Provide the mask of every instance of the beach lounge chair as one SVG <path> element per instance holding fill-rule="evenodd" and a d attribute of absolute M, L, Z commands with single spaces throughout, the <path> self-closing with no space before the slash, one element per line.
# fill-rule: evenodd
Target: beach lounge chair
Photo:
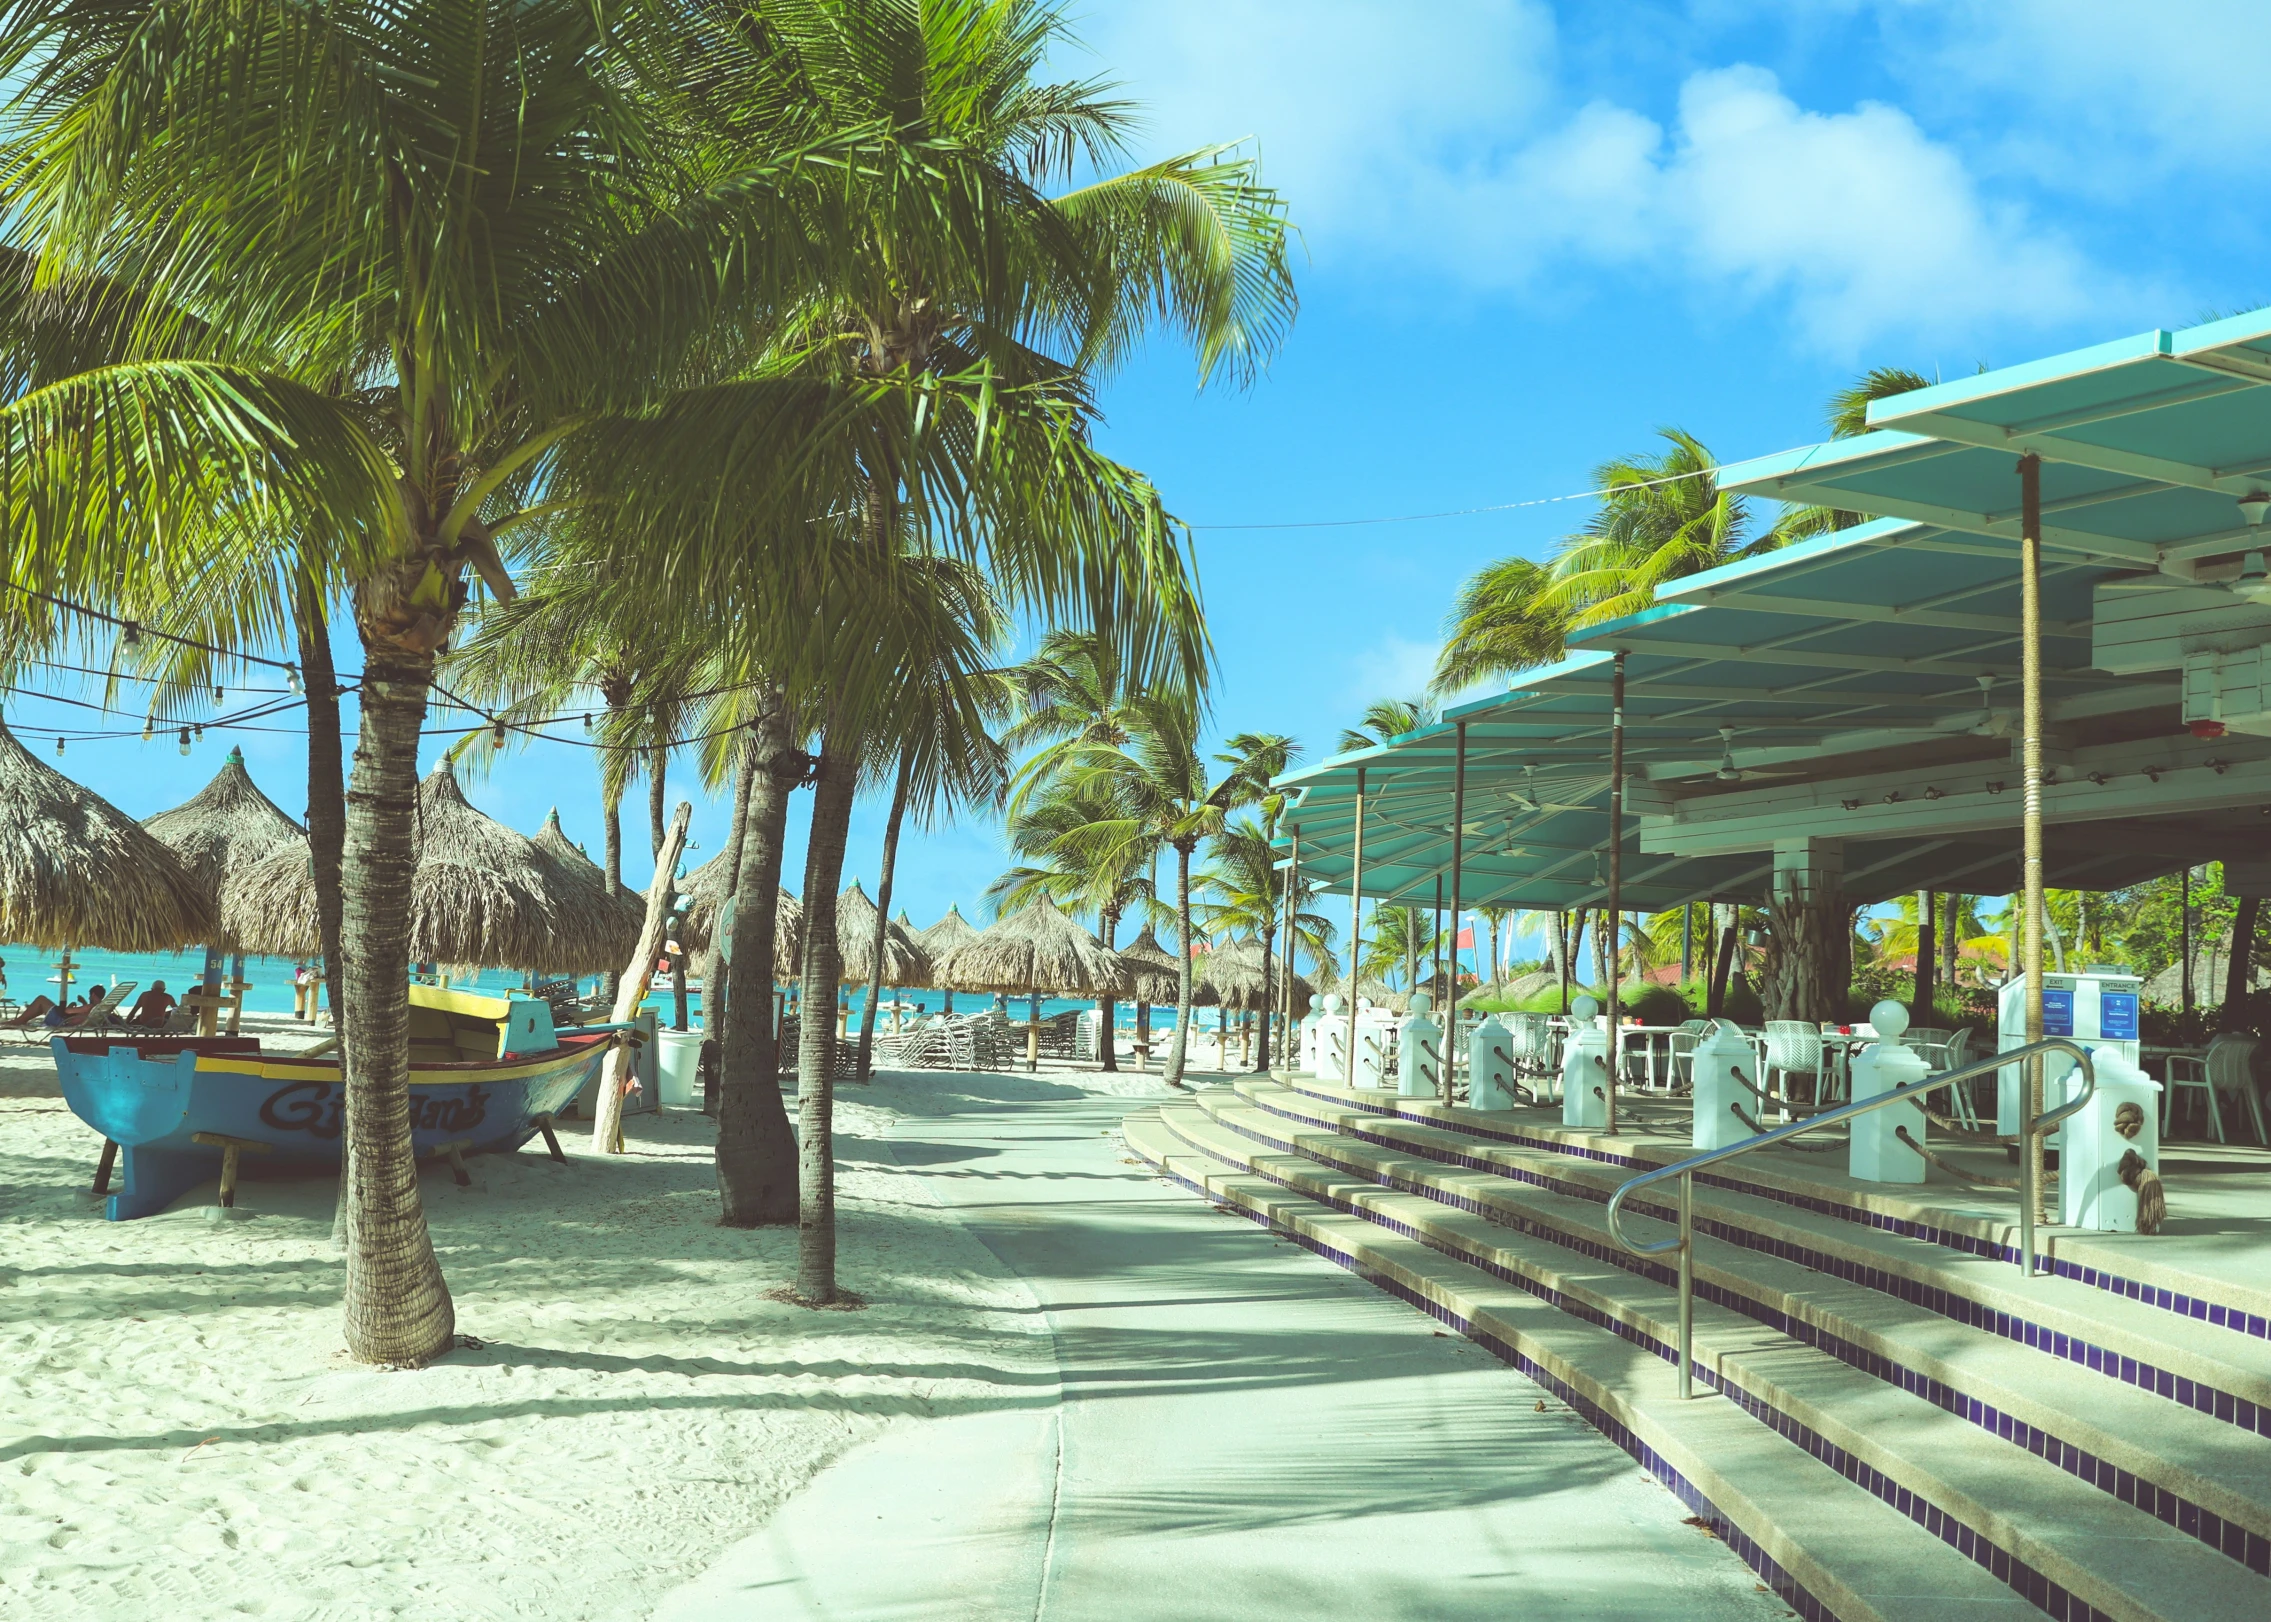
<path fill-rule="evenodd" d="M 120 1012 L 139 986 L 139 981 L 123 981 L 109 989 L 93 1004 L 67 1022 L 65 1028 L 82 1034 L 112 1029 L 126 1029 L 126 1024 Z"/>

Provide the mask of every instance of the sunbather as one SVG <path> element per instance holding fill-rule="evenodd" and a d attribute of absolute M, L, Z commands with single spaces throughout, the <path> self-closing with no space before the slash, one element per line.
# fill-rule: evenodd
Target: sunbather
<path fill-rule="evenodd" d="M 159 979 L 136 1000 L 126 1020 L 127 1024 L 150 1029 L 162 1028 L 178 1005 L 177 1000 L 167 992 L 165 982 Z"/>

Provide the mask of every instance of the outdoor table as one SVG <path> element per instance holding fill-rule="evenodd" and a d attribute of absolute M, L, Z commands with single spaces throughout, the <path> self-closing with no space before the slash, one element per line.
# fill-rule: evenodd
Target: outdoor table
<path fill-rule="evenodd" d="M 1828 1025 L 1821 1028 L 1820 1039 L 1824 1054 L 1823 1082 L 1834 1076 L 1845 1096 L 1850 1097 L 1849 1070 L 1852 1051 L 1878 1040 L 1877 1033 L 1868 1024 L 1858 1024 L 1845 1031 Z M 1816 1104 L 1828 1101 L 1826 1094 L 1818 1094 Z"/>
<path fill-rule="evenodd" d="M 1617 1034 L 1617 1073 L 1621 1080 L 1623 1076 L 1624 1043 L 1628 1037 L 1645 1037 L 1644 1049 L 1647 1074 L 1646 1086 L 1656 1091 L 1658 1083 L 1657 1070 L 1658 1036 L 1667 1037 L 1681 1030 L 1680 1026 L 1654 1026 L 1629 1024 L 1620 1027 Z M 1666 1086 L 1670 1086 L 1669 1042 L 1663 1043 L 1666 1053 Z"/>

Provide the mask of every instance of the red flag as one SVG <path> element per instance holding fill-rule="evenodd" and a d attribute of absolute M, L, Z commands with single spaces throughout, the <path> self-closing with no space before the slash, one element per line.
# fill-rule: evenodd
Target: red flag
<path fill-rule="evenodd" d="M 1474 927 L 1470 924 L 1460 930 L 1455 943 L 1457 949 L 1472 950 L 1476 944 Z"/>

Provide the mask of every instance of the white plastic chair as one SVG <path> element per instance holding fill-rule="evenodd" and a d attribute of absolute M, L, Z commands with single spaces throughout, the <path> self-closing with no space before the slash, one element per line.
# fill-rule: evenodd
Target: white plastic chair
<path fill-rule="evenodd" d="M 1807 1021 L 1775 1020 L 1764 1023 L 1765 1042 L 1762 1063 L 1768 1089 L 1788 1097 L 1787 1075 L 1800 1074 L 1815 1078 L 1818 1099 L 1824 1067 L 1821 1035 L 1818 1027 Z M 1785 1078 L 1778 1087 L 1773 1079 L 1778 1075 Z"/>
<path fill-rule="evenodd" d="M 2172 1055 L 2168 1061 L 2167 1089 L 2164 1101 L 2163 1133 L 2168 1133 L 2180 1091 L 2196 1088 L 2203 1093 L 2210 1127 L 2218 1143 L 2228 1142 L 2222 1125 L 2218 1093 L 2236 1093 L 2244 1100 L 2259 1144 L 2270 1143 L 2253 1079 L 2251 1062 L 2257 1038 L 2237 1033 L 2222 1033 L 2213 1038 L 2205 1055 Z"/>

